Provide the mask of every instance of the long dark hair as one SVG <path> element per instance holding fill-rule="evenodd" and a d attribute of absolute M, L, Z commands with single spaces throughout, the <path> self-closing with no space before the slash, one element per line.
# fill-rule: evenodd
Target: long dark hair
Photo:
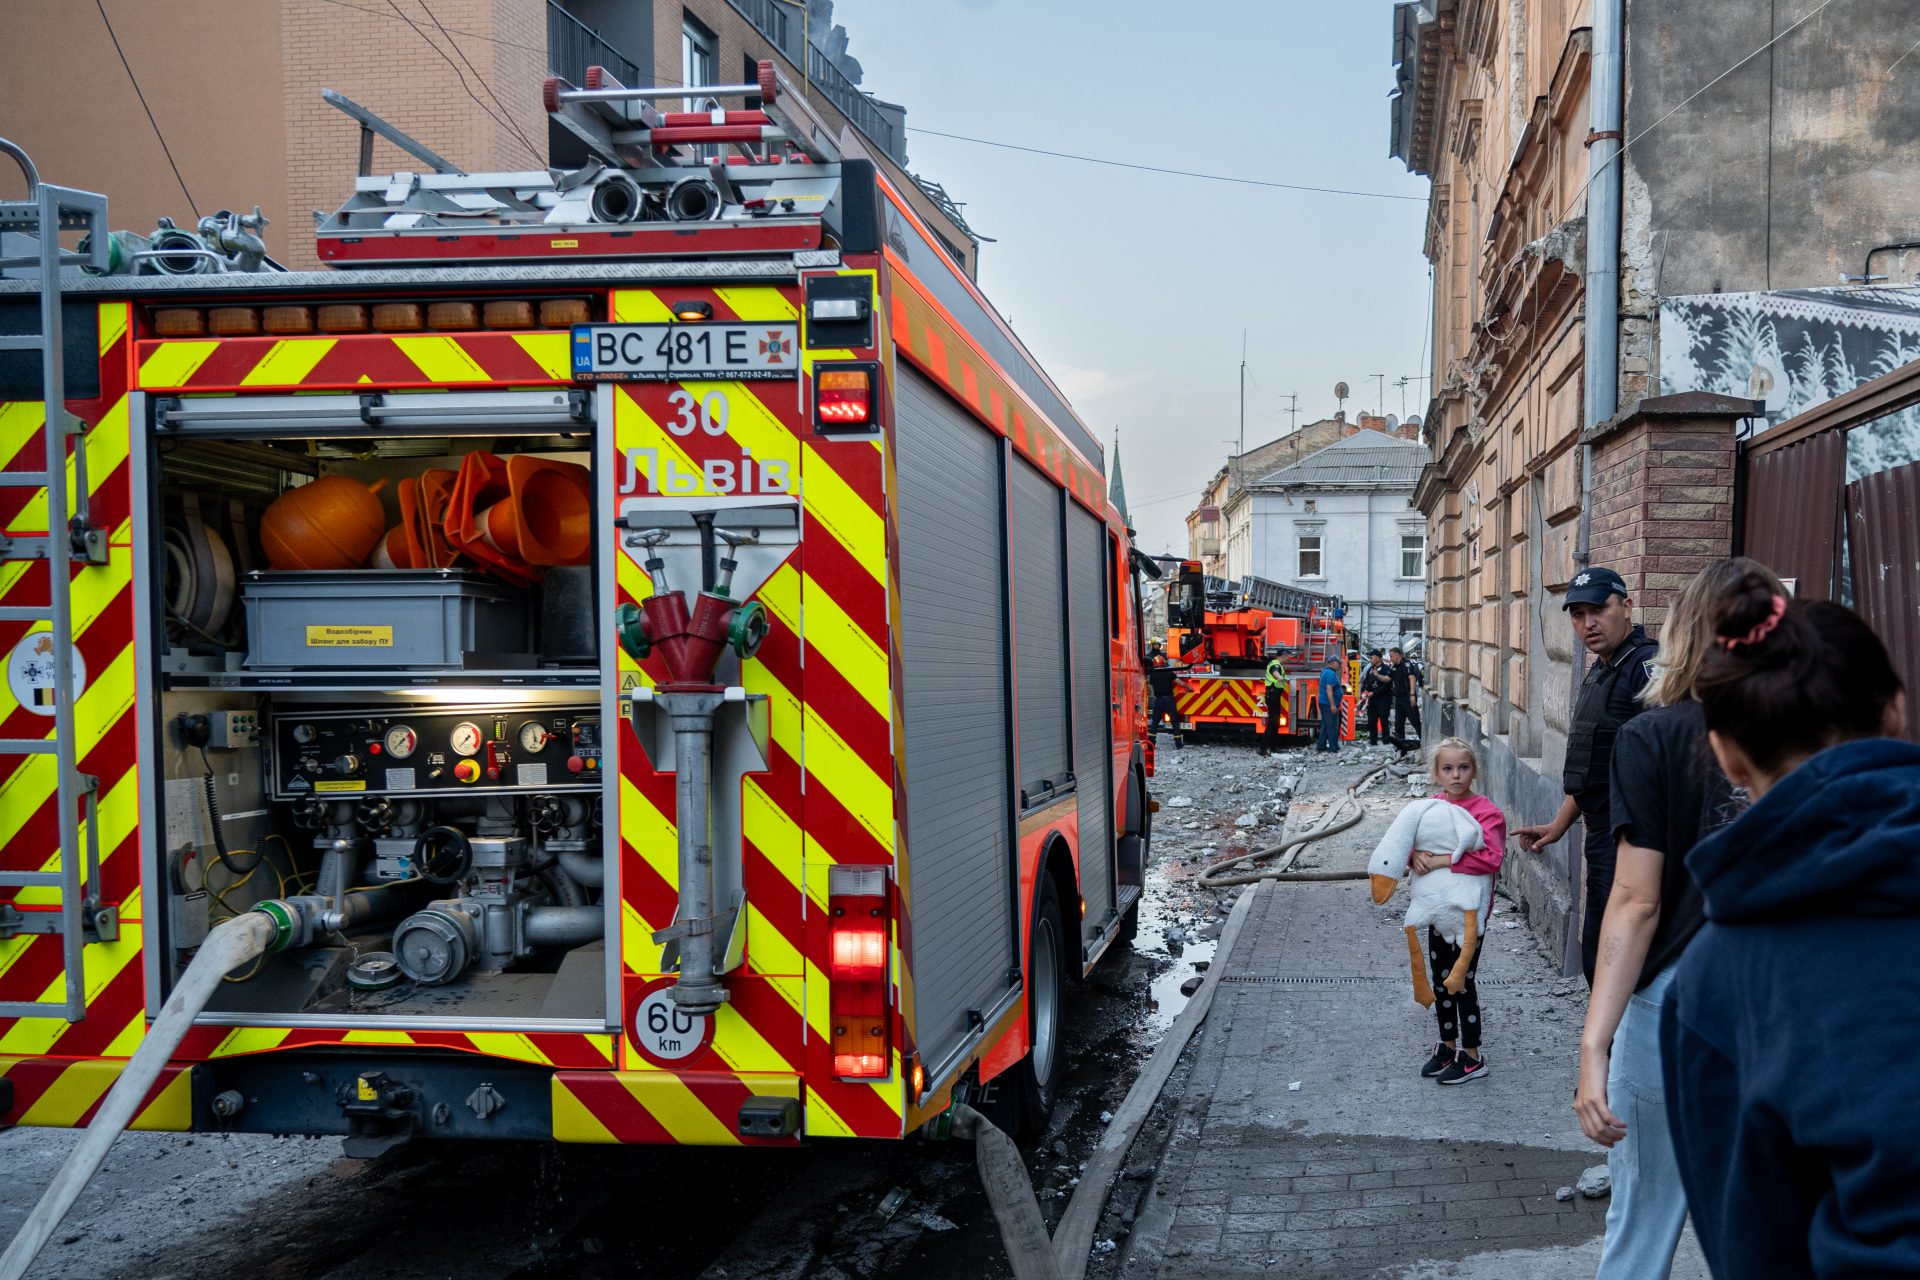
<path fill-rule="evenodd" d="M 1702 665 L 1692 691 L 1704 708 L 1707 728 L 1739 745 L 1756 767 L 1771 774 L 1787 763 L 1843 741 L 1884 733 L 1889 708 L 1903 688 L 1882 641 L 1852 609 L 1827 601 L 1788 601 L 1778 594 L 1772 576 L 1750 571 L 1726 590 L 1717 631 L 1718 641 Z"/>

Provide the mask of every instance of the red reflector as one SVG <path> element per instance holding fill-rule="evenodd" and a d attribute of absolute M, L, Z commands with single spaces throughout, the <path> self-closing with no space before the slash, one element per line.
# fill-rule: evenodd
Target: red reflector
<path fill-rule="evenodd" d="M 887 1073 L 885 1056 L 877 1054 L 834 1054 L 834 1074 L 843 1077 L 884 1077 Z"/>
<path fill-rule="evenodd" d="M 816 410 L 820 422 L 844 425 L 865 424 L 871 419 L 871 387 L 869 375 L 866 370 L 822 370 L 816 377 Z"/>

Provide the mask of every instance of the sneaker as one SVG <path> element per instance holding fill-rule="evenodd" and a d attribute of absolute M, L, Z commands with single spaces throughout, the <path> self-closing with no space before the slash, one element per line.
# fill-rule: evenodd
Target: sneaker
<path fill-rule="evenodd" d="M 1472 1057 L 1462 1050 L 1454 1060 L 1437 1078 L 1437 1082 L 1442 1085 L 1457 1085 L 1475 1079 L 1484 1077 L 1489 1074 L 1489 1068 L 1484 1059 Z"/>
<path fill-rule="evenodd" d="M 1456 1050 L 1442 1043 L 1436 1043 L 1432 1055 L 1422 1068 L 1420 1073 L 1423 1078 L 1431 1078 L 1439 1075 L 1455 1062 Z"/>

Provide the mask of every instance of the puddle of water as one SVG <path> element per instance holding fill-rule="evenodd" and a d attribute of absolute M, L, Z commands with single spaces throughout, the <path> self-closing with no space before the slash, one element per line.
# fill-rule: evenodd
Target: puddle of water
<path fill-rule="evenodd" d="M 1195 962 L 1212 963 L 1218 941 L 1193 936 L 1218 920 L 1206 912 L 1184 909 L 1175 902 L 1186 899 L 1191 883 L 1175 887 L 1166 862 L 1156 862 L 1149 867 L 1139 912 L 1139 928 L 1132 944 L 1134 951 L 1154 968 L 1146 1014 L 1147 1025 L 1158 1033 L 1167 1030 L 1190 999 L 1180 991 L 1182 984 L 1202 971 L 1195 968 Z M 1168 930 L 1177 927 L 1187 934 L 1186 941 L 1168 941 Z M 1198 893 L 1192 899 L 1194 905 L 1211 904 L 1211 894 Z"/>

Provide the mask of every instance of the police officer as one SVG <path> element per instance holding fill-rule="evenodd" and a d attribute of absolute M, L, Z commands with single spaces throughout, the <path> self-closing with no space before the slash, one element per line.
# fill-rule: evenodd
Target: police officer
<path fill-rule="evenodd" d="M 1368 651 L 1369 667 L 1362 673 L 1359 691 L 1362 697 L 1364 716 L 1370 732 L 1370 745 L 1378 746 L 1383 737 L 1391 739 L 1390 719 L 1392 708 L 1392 696 L 1391 683 L 1385 665 L 1383 651 L 1377 648 Z"/>
<path fill-rule="evenodd" d="M 1152 696 L 1149 732 L 1158 735 L 1163 715 L 1175 739 L 1176 748 L 1183 746 L 1183 741 L 1174 691 L 1177 674 L 1191 668 L 1187 666 L 1176 666 L 1169 663 L 1162 649 L 1156 645 L 1150 652 L 1151 664 L 1147 672 Z"/>
<path fill-rule="evenodd" d="M 1563 603 L 1578 637 L 1596 658 L 1584 677 L 1570 726 L 1563 781 L 1566 798 L 1551 823 L 1518 828 L 1515 834 L 1529 852 L 1538 852 L 1564 836 L 1576 819 L 1584 819 L 1585 904 L 1582 937 L 1583 968 L 1590 985 L 1594 976 L 1601 923 L 1613 883 L 1615 846 L 1610 816 L 1610 765 L 1617 730 L 1642 709 L 1638 696 L 1651 677 L 1657 645 L 1632 618 L 1633 604 L 1622 577 L 1608 568 L 1582 570 L 1572 581 Z"/>
<path fill-rule="evenodd" d="M 1270 660 L 1265 669 L 1264 684 L 1265 719 L 1260 744 L 1259 754 L 1264 757 L 1279 748 L 1278 726 L 1280 717 L 1289 700 L 1289 682 L 1282 659 L 1277 656 Z"/>
<path fill-rule="evenodd" d="M 1396 749 L 1406 753 L 1424 737 L 1418 709 L 1418 696 L 1421 680 L 1418 669 L 1407 660 L 1402 649 L 1394 647 L 1389 649 L 1385 673 L 1390 691 L 1394 715 L 1392 738 Z M 1410 721 L 1414 734 L 1411 745 L 1405 730 Z"/>

